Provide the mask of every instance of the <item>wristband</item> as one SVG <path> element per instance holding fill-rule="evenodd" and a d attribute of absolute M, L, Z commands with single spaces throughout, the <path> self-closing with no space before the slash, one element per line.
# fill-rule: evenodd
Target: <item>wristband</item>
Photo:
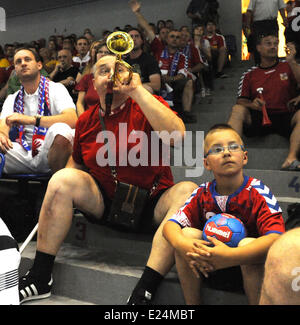
<path fill-rule="evenodd" d="M 40 126 L 41 115 L 38 114 L 36 115 L 35 116 L 36 121 L 35 126 L 38 127 Z"/>

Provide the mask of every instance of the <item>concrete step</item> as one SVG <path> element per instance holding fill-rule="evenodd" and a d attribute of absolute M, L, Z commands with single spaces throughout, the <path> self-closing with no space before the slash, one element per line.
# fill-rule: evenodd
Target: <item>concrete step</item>
<path fill-rule="evenodd" d="M 288 152 L 288 148 L 249 148 L 248 153 L 248 163 L 246 167 L 246 168 L 255 169 L 253 168 L 264 170 L 280 170 L 282 164 L 287 156 Z"/>
<path fill-rule="evenodd" d="M 78 247 L 65 243 L 60 250 L 55 263 L 53 275 L 54 279 L 54 283 L 52 292 L 56 296 L 70 297 L 73 301 L 82 301 L 100 305 L 122 305 L 126 304 L 127 299 L 139 278 L 145 265 L 143 264 L 132 265 L 135 259 L 135 253 L 133 250 L 130 255 L 124 254 L 118 254 L 112 249 L 106 251 L 101 248 L 93 249 L 86 249 Z M 159 305 L 183 305 L 184 302 L 179 282 L 175 270 L 172 270 L 163 282 L 158 291 L 155 298 L 154 304 Z M 205 287 L 203 290 L 203 300 L 204 304 L 213 305 L 224 304 L 243 305 L 247 303 L 245 295 L 242 294 L 210 289 Z M 35 243 L 31 242 L 23 253 L 23 257 L 21 267 L 25 264 L 30 265 L 35 253 Z M 52 304 L 48 299 L 44 299 L 40 304 Z M 118 245 L 117 241 L 114 245 Z M 136 241 L 136 245 L 140 244 Z"/>
<path fill-rule="evenodd" d="M 250 168 L 244 170 L 244 174 L 250 176 L 260 179 L 263 183 L 269 187 L 274 195 L 280 197 L 288 197 L 297 199 L 300 201 L 300 172 L 282 171 L 279 170 L 275 172 L 271 170 L 263 170 Z M 194 168 L 181 167 L 175 166 L 177 167 L 172 167 L 172 172 L 176 183 L 183 180 L 192 181 L 199 185 L 205 182 L 209 181 L 213 179 L 212 173 L 204 169 L 199 168 L 198 170 Z M 196 174 L 196 170 L 199 174 L 202 172 L 202 174 L 196 177 L 191 177 L 187 176 L 187 172 L 188 168 Z"/>
<path fill-rule="evenodd" d="M 23 306 L 31 305 L 94 305 L 93 303 L 72 299 L 67 297 L 59 296 L 52 294 L 49 298 L 45 299 L 35 300 L 26 302 L 21 305 L 25 305 Z"/>

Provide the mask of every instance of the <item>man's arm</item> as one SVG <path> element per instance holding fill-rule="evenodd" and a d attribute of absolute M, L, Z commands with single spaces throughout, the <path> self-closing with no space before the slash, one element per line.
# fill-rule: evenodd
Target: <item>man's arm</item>
<path fill-rule="evenodd" d="M 245 107 L 252 110 L 256 110 L 260 111 L 262 110 L 262 106 L 266 103 L 264 101 L 259 98 L 256 98 L 252 101 L 248 99 L 244 98 L 240 98 L 237 100 L 237 104 Z"/>
<path fill-rule="evenodd" d="M 61 112 L 61 114 L 50 116 L 42 116 L 40 120 L 40 126 L 46 128 L 48 128 L 54 124 L 60 122 L 68 124 L 71 128 L 75 128 L 76 123 L 77 119 L 77 115 L 74 109 L 70 108 Z M 36 125 L 37 118 L 34 116 L 30 116 L 22 114 L 17 113 L 13 113 L 12 115 L 7 116 L 5 121 L 9 128 L 13 126 L 14 124 L 23 125 Z"/>
<path fill-rule="evenodd" d="M 6 153 L 8 150 L 13 148 L 13 146 L 11 141 L 9 138 L 9 133 L 10 127 L 5 123 L 5 119 L 0 119 L 0 152 L 2 153 Z"/>
<path fill-rule="evenodd" d="M 139 1 L 135 0 L 131 0 L 128 2 L 132 11 L 136 17 L 139 25 L 145 30 L 147 37 L 150 43 L 155 39 L 155 34 L 152 29 L 148 22 L 145 18 L 141 13 L 140 11 L 141 7 L 141 3 Z"/>
<path fill-rule="evenodd" d="M 158 92 L 160 90 L 161 86 L 161 75 L 159 74 L 153 74 L 149 76 L 149 82 L 145 83 L 143 83 L 143 86 L 152 93 L 155 92 Z M 152 89 L 152 92 L 151 91 Z"/>
<path fill-rule="evenodd" d="M 77 112 L 78 118 L 85 110 L 84 98 L 86 93 L 85 91 L 80 91 L 79 90 L 78 97 L 76 105 L 77 109 Z"/>
<path fill-rule="evenodd" d="M 177 142 L 181 141 L 185 134 L 185 126 L 183 122 L 172 110 L 167 107 L 148 91 L 143 87 L 139 74 L 133 73 L 131 81 L 129 85 L 123 85 L 118 82 L 115 89 L 119 92 L 124 94 L 132 98 L 140 107 L 153 130 L 158 132 L 165 131 L 170 134 L 174 131 L 174 136 L 172 140 L 172 145 Z M 164 141 L 163 134 L 162 135 L 162 141 Z"/>

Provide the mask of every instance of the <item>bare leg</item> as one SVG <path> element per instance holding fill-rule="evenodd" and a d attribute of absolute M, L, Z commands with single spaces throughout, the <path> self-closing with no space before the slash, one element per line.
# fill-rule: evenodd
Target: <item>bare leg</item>
<path fill-rule="evenodd" d="M 48 163 L 53 174 L 57 171 L 65 167 L 68 160 L 72 152 L 72 144 L 64 136 L 58 135 L 57 135 L 54 140 L 48 154 Z"/>
<path fill-rule="evenodd" d="M 290 137 L 290 144 L 288 156 L 282 166 L 282 168 L 288 167 L 293 161 L 297 159 L 297 153 L 299 156 L 300 152 L 300 111 L 298 110 L 293 117 L 292 122 L 292 124 L 294 127 Z M 300 164 L 296 167 L 300 169 Z"/>
<path fill-rule="evenodd" d="M 228 124 L 237 131 L 240 136 L 242 136 L 243 132 L 243 125 L 244 123 L 249 124 L 251 124 L 251 119 L 250 114 L 247 108 L 241 105 L 234 105 L 232 108 L 231 114 L 229 120 L 228 119 Z"/>
<path fill-rule="evenodd" d="M 227 51 L 225 47 L 223 47 L 219 49 L 218 56 L 218 69 L 217 67 L 218 71 L 216 72 L 222 72 L 225 64 L 226 63 L 227 55 Z"/>
<path fill-rule="evenodd" d="M 260 293 L 261 289 L 264 271 L 264 265 L 262 264 L 257 264 L 255 265 L 241 265 L 241 267 L 243 278 L 244 289 L 248 299 L 249 304 L 252 305 L 257 305 L 259 302 Z M 256 239 L 252 238 L 244 238 L 239 244 L 239 246 L 247 245 L 249 243 L 254 240 Z"/>
<path fill-rule="evenodd" d="M 155 219 L 156 223 L 162 222 L 161 223 L 153 239 L 151 251 L 147 264 L 147 266 L 157 271 L 163 276 L 167 274 L 174 264 L 174 249 L 167 241 L 163 236 L 162 231 L 164 225 L 166 221 L 182 207 L 193 191 L 199 186 L 194 183 L 190 182 L 181 182 L 176 184 L 165 192 L 160 199 L 155 209 Z M 165 217 L 163 220 L 164 215 Z"/>
<path fill-rule="evenodd" d="M 183 256 L 176 252 L 175 253 L 176 266 L 184 297 L 185 301 L 187 305 L 197 305 L 201 304 L 201 296 L 200 292 L 201 290 L 202 278 L 197 278 Z M 202 231 L 192 228 L 184 228 L 183 233 L 186 237 L 200 239 L 202 238 Z"/>
<path fill-rule="evenodd" d="M 190 78 L 185 85 L 183 92 L 182 100 L 183 104 L 183 110 L 189 112 L 191 111 L 193 98 L 194 93 L 193 82 Z"/>
<path fill-rule="evenodd" d="M 102 196 L 96 184 L 90 175 L 82 171 L 71 168 L 66 168 L 59 171 L 53 176 L 49 182 L 46 194 L 42 206 L 39 218 L 39 223 L 37 245 L 37 250 L 52 255 L 56 255 L 71 226 L 73 213 L 73 205 L 99 217 L 100 218 L 104 210 L 104 205 Z"/>
<path fill-rule="evenodd" d="M 300 270 L 300 258 L 299 254 L 300 248 L 300 227 L 291 230 L 282 235 L 279 239 L 275 241 L 269 250 L 265 265 L 265 272 L 259 304 L 264 305 L 300 305 L 300 288 L 299 284 L 300 276 L 299 278 Z"/>

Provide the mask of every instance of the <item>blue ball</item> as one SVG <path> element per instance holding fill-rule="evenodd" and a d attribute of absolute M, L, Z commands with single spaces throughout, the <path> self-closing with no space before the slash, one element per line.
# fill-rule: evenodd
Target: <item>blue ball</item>
<path fill-rule="evenodd" d="M 234 216 L 224 213 L 220 213 L 222 214 L 217 214 L 211 217 L 206 223 L 203 229 L 202 238 L 208 241 L 207 236 L 214 237 L 220 241 L 221 241 L 230 247 L 237 247 L 239 242 L 244 238 L 245 238 L 247 233 L 245 228 L 243 222 Z"/>

